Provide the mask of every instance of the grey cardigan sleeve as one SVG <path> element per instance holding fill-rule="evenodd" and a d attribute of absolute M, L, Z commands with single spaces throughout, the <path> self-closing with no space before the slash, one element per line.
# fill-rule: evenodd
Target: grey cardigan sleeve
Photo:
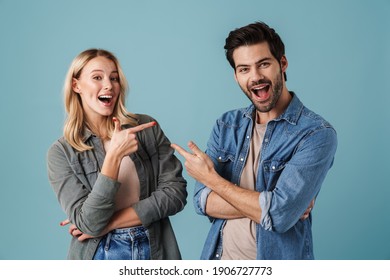
<path fill-rule="evenodd" d="M 150 193 L 148 197 L 142 199 L 133 206 L 143 225 L 147 226 L 154 222 L 175 214 L 182 210 L 186 204 L 187 192 L 186 188 L 187 182 L 182 176 L 182 167 L 181 163 L 174 154 L 174 150 L 170 147 L 170 142 L 163 132 L 159 124 L 149 129 L 147 129 L 137 134 L 151 162 L 152 169 L 145 173 L 153 173 L 146 177 L 155 178 L 149 182 Z M 155 120 L 149 116 L 143 115 L 139 115 L 140 119 L 140 124 Z"/>
<path fill-rule="evenodd" d="M 88 180 L 84 177 L 90 172 L 98 172 L 97 167 L 91 164 L 91 170 L 82 169 L 72 148 L 66 142 L 56 141 L 50 148 L 47 155 L 47 162 L 48 178 L 53 189 L 62 208 L 71 222 L 77 226 L 82 232 L 94 236 L 98 236 L 108 223 L 114 212 L 114 203 L 115 195 L 119 188 L 120 183 L 109 178 L 99 173 L 93 187 L 88 185 Z"/>

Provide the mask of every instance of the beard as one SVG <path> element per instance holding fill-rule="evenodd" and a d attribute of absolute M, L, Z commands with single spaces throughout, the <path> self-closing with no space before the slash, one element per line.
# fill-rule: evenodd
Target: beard
<path fill-rule="evenodd" d="M 267 79 L 261 79 L 258 81 L 253 83 L 251 86 L 254 86 L 258 84 L 262 84 L 266 83 L 270 85 L 270 100 L 265 102 L 263 102 L 255 101 L 252 97 L 253 93 L 254 94 L 249 88 L 250 87 L 244 88 L 240 85 L 240 87 L 245 94 L 250 100 L 255 107 L 258 112 L 265 113 L 271 111 L 276 105 L 282 93 L 283 87 L 282 71 L 281 68 L 279 74 L 273 82 Z"/>

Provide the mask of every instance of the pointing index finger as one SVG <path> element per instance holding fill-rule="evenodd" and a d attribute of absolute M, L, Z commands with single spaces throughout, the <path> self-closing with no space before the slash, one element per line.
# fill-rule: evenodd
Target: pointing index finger
<path fill-rule="evenodd" d="M 174 149 L 185 158 L 188 159 L 186 158 L 192 155 L 180 146 L 176 144 L 171 144 L 171 147 Z"/>
<path fill-rule="evenodd" d="M 141 131 L 145 129 L 156 125 L 157 124 L 156 121 L 151 121 L 153 122 L 150 122 L 136 126 L 132 128 L 130 128 L 131 132 L 134 133 Z"/>

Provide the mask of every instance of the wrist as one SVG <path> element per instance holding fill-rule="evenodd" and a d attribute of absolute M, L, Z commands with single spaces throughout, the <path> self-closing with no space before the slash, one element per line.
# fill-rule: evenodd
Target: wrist
<path fill-rule="evenodd" d="M 214 170 L 207 176 L 205 176 L 203 184 L 210 188 L 210 189 L 215 190 L 215 187 L 220 184 L 221 184 L 221 180 L 225 180 Z"/>
<path fill-rule="evenodd" d="M 105 157 L 101 172 L 102 174 L 115 180 L 117 180 L 120 165 L 122 158 L 117 155 L 113 153 L 107 153 Z"/>

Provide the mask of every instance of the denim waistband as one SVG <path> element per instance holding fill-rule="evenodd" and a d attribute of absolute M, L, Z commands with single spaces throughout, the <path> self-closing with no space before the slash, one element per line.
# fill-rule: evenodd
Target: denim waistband
<path fill-rule="evenodd" d="M 129 232 L 142 231 L 147 231 L 147 229 L 145 227 L 141 226 L 134 226 L 136 227 L 131 227 L 115 229 L 110 232 L 113 233 L 120 233 L 118 234 L 123 233 Z"/>
<path fill-rule="evenodd" d="M 107 234 L 107 238 L 109 239 L 118 237 L 119 238 L 122 236 L 130 237 L 130 238 L 133 242 L 135 239 L 148 237 L 148 232 L 146 228 L 142 226 L 135 226 L 137 227 L 132 227 L 116 229 L 113 230 Z"/>
<path fill-rule="evenodd" d="M 133 242 L 136 240 L 148 239 L 150 237 L 146 228 L 142 226 L 137 226 L 135 227 L 131 227 L 125 228 L 115 229 L 108 233 L 105 237 L 105 249 L 108 250 L 110 245 L 111 240 L 114 239 L 128 240 L 128 242 Z"/>
<path fill-rule="evenodd" d="M 94 259 L 150 259 L 149 239 L 149 235 L 148 231 L 145 227 L 141 226 L 135 226 L 137 227 L 122 228 L 113 230 L 103 237 L 99 245 L 95 254 Z"/>

